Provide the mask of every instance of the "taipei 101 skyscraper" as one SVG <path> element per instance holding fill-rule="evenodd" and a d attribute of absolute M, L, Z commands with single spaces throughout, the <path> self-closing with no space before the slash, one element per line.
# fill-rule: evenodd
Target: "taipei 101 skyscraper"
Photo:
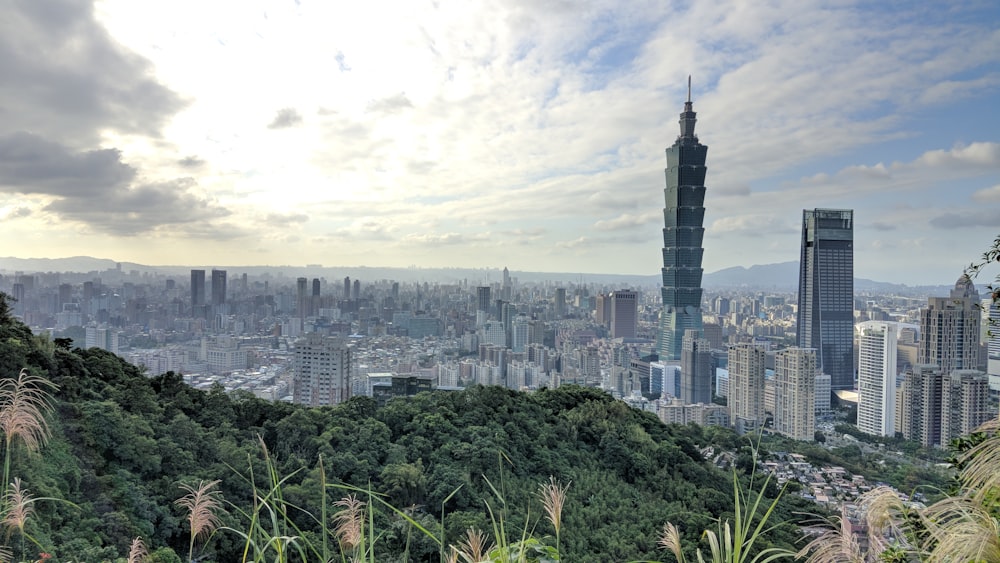
<path fill-rule="evenodd" d="M 679 119 L 680 134 L 673 145 L 666 150 L 664 226 L 663 233 L 662 304 L 657 345 L 661 361 L 680 360 L 684 333 L 688 330 L 702 331 L 702 317 L 701 308 L 703 267 L 704 207 L 707 146 L 701 144 L 695 134 L 696 114 L 692 109 L 690 76 L 688 82 L 688 98 Z"/>

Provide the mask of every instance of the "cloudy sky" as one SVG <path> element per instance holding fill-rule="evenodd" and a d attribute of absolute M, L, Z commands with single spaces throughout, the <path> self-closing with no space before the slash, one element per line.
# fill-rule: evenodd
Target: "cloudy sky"
<path fill-rule="evenodd" d="M 701 141 L 709 146 L 705 270 L 797 260 L 802 208 L 854 208 L 856 275 L 911 284 L 951 282 L 1000 233 L 1000 5 L 992 0 L 955 2 L 594 0 L 211 1 L 199 0 L 0 0 L 0 254 L 27 258 L 85 255 L 151 264 L 509 267 L 513 270 L 655 274 L 661 264 L 664 148 L 674 142 L 690 73 Z"/>

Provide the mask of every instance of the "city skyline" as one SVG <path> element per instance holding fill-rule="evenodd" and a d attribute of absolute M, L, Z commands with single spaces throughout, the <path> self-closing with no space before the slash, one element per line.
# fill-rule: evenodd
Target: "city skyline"
<path fill-rule="evenodd" d="M 0 238 L 18 241 L 4 253 L 21 258 L 89 255 L 153 265 L 212 264 L 219 266 L 302 264 L 448 267 L 510 266 L 512 270 L 653 275 L 661 244 L 662 152 L 675 136 L 676 109 L 693 74 L 693 98 L 704 118 L 700 133 L 713 150 L 706 195 L 705 271 L 796 260 L 800 210 L 820 207 L 856 209 L 855 270 L 859 277 L 916 285 L 948 283 L 990 245 L 1000 224 L 1000 112 L 995 111 L 1000 75 L 1000 8 L 990 3 L 816 7 L 788 1 L 762 7 L 736 3 L 595 2 L 585 8 L 507 3 L 459 5 L 335 6 L 307 1 L 278 4 L 167 2 L 142 4 L 114 1 L 10 5 L 0 20 L 0 53 L 5 79 L 0 97 Z"/>

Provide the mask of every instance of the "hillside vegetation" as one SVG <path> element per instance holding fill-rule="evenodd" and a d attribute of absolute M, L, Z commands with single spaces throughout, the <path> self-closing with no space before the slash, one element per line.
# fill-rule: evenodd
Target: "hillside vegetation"
<path fill-rule="evenodd" d="M 664 522 L 676 523 L 689 550 L 697 546 L 702 529 L 715 528 L 719 518 L 730 519 L 734 504 L 732 476 L 704 461 L 700 448 L 715 443 L 738 449 L 741 443 L 728 430 L 664 425 L 650 414 L 637 411 L 595 389 L 569 387 L 526 394 L 495 387 L 474 387 L 461 392 L 427 393 L 377 409 L 373 400 L 360 396 L 333 408 L 305 408 L 260 400 L 246 394 L 227 395 L 220 389 L 204 392 L 188 387 L 177 373 L 148 378 L 120 358 L 102 350 L 69 349 L 68 342 L 38 337 L 0 310 L 0 378 L 15 378 L 22 368 L 57 385 L 49 424 L 53 437 L 34 456 L 15 440 L 11 447 L 11 473 L 38 500 L 21 536 L 16 530 L 8 538 L 16 559 L 34 560 L 42 550 L 59 560 L 96 561 L 126 557 L 133 538 L 141 537 L 158 561 L 172 561 L 189 554 L 188 514 L 174 502 L 190 487 L 216 480 L 226 508 L 221 524 L 244 531 L 249 525 L 241 513 L 254 505 L 254 485 L 265 490 L 270 467 L 283 479 L 281 491 L 295 529 L 319 542 L 317 519 L 331 520 L 343 491 L 322 487 L 322 482 L 349 485 L 385 494 L 384 500 L 403 511 L 410 521 L 386 508 L 375 517 L 377 561 L 397 561 L 403 552 L 410 561 L 441 561 L 439 545 L 413 527 L 414 522 L 439 536 L 443 512 L 444 545 L 457 544 L 470 526 L 493 533 L 487 502 L 495 515 L 502 514 L 513 541 L 527 533 L 539 537 L 555 535 L 536 493 L 550 477 L 568 486 L 560 539 L 564 561 L 597 562 L 670 559 L 656 544 Z M 771 521 L 779 524 L 757 547 L 792 546 L 798 536 L 793 511 L 816 510 L 786 496 Z M 202 561 L 239 561 L 245 544 L 238 533 L 222 530 L 196 545 Z"/>

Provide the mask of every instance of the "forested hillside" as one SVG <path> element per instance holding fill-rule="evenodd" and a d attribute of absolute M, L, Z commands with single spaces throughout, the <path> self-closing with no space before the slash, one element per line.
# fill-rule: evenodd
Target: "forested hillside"
<path fill-rule="evenodd" d="M 43 550 L 58 560 L 96 561 L 124 557 L 133 538 L 140 536 L 161 562 L 188 556 L 189 532 L 186 512 L 174 503 L 185 493 L 179 486 L 217 480 L 227 508 L 221 523 L 243 531 L 250 525 L 239 513 L 253 506 L 253 482 L 266 489 L 266 454 L 283 478 L 283 501 L 302 509 L 293 511 L 293 523 L 315 540 L 316 519 L 331 518 L 344 491 L 330 488 L 323 508 L 322 481 L 373 489 L 436 535 L 444 513 L 444 544 L 456 543 L 470 526 L 493 533 L 486 502 L 504 516 L 514 540 L 526 531 L 538 537 L 554 534 L 535 493 L 550 476 L 569 485 L 561 535 L 563 561 L 600 562 L 673 558 L 655 544 L 665 521 L 677 523 L 689 548 L 697 545 L 701 532 L 734 510 L 732 477 L 703 460 L 699 447 L 721 442 L 733 449 L 742 445 L 728 430 L 662 425 L 653 415 L 636 411 L 597 390 L 569 386 L 525 395 L 497 387 L 476 387 L 460 392 L 427 393 L 377 409 L 373 400 L 359 396 L 335 408 L 305 408 L 267 402 L 248 395 L 227 396 L 221 389 L 206 393 L 187 387 L 177 373 L 149 379 L 118 357 L 97 349 L 69 349 L 68 342 L 36 337 L 3 309 L 0 313 L 0 377 L 14 377 L 24 368 L 55 383 L 50 441 L 34 456 L 15 440 L 11 449 L 11 477 L 19 477 L 32 496 L 62 500 L 36 500 L 23 537 L 15 530 L 8 541 L 16 556 L 32 560 Z M 377 561 L 396 561 L 406 549 L 411 561 L 440 561 L 438 545 L 387 508 L 375 519 Z M 195 548 L 206 561 L 239 561 L 245 542 L 236 532 L 221 530 Z M 781 523 L 768 538 L 788 547 L 798 536 L 793 511 L 814 510 L 788 497 L 772 521 Z M 489 482 L 504 496 L 499 500 Z"/>

